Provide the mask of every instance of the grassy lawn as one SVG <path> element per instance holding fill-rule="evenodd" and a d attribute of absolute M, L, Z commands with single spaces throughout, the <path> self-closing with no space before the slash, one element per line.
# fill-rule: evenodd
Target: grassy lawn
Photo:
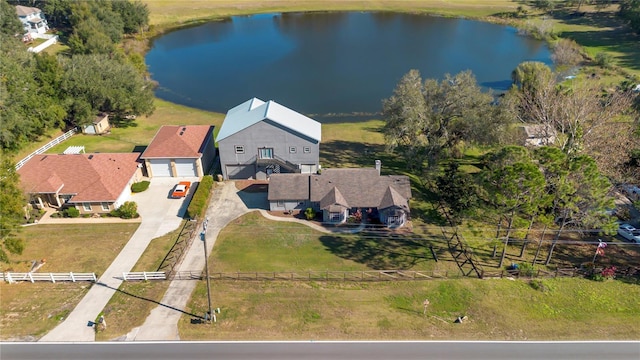
<path fill-rule="evenodd" d="M 222 309 L 214 326 L 193 324 L 188 316 L 183 316 L 179 324 L 180 337 L 184 340 L 446 340 L 637 340 L 640 335 L 640 287 L 618 281 L 597 282 L 581 279 L 549 279 L 542 282 L 545 291 L 534 289 L 528 281 L 464 279 L 385 283 L 317 282 L 269 282 L 215 281 L 211 284 L 214 306 Z M 200 282 L 189 305 L 195 314 L 207 309 L 206 283 Z M 430 302 L 427 314 L 423 314 L 422 302 L 427 298 Z M 467 316 L 469 320 L 459 325 L 453 322 L 459 316 Z"/>
<path fill-rule="evenodd" d="M 289 0 L 269 1 L 241 0 L 237 1 L 223 0 L 206 1 L 200 0 L 185 2 L 178 0 L 144 0 L 150 11 L 150 23 L 158 27 L 169 27 L 201 20 L 217 18 L 224 16 L 260 13 L 295 11 L 340 11 L 359 10 L 382 11 L 404 11 L 434 13 L 453 16 L 482 17 L 516 9 L 518 4 L 510 0 L 425 0 L 421 1 L 401 0 L 368 1 L 352 0 L 331 0 L 327 1 L 311 0 Z"/>
<path fill-rule="evenodd" d="M 85 146 L 85 152 L 120 152 L 143 151 L 153 138 L 159 128 L 163 125 L 213 125 L 219 128 L 225 115 L 190 108 L 156 99 L 155 103 L 156 109 L 152 116 L 138 118 L 133 126 L 122 128 L 112 128 L 110 134 L 100 136 L 79 134 L 50 149 L 47 153 L 62 153 L 68 146 Z"/>
<path fill-rule="evenodd" d="M 340 271 L 357 271 L 377 269 L 432 270 L 457 270 L 441 239 L 416 238 L 411 235 L 397 235 L 393 237 L 383 237 L 378 233 L 365 233 L 350 235 L 338 235 L 322 233 L 301 224 L 266 220 L 256 211 L 235 220 L 220 233 L 211 256 L 210 272 L 233 272 Z M 430 243 L 437 249 L 440 262 L 436 263 L 428 249 Z"/>
<path fill-rule="evenodd" d="M 212 283 L 214 306 L 223 309 L 214 326 L 194 324 L 189 316 L 183 316 L 179 324 L 181 340 L 406 340 L 410 339 L 485 340 L 573 340 L 636 339 L 640 334 L 640 304 L 635 300 L 640 292 L 639 286 L 620 280 L 599 282 L 578 278 L 565 278 L 537 280 L 535 289 L 528 280 L 491 279 L 470 279 L 372 283 L 339 282 L 233 281 L 216 280 Z M 299 224 L 276 223 L 265 220 L 258 213 L 250 213 L 236 220 L 221 232 L 211 255 L 211 272 L 225 272 L 333 270 L 405 269 L 427 270 L 432 269 L 457 271 L 441 239 L 434 238 L 433 244 L 440 248 L 440 261 L 436 263 L 427 249 L 427 243 L 409 236 L 399 239 L 356 236 L 332 236 L 314 231 Z M 619 256 L 624 255 L 628 259 L 638 258 L 637 248 L 611 246 L 607 248 L 608 255 L 598 260 L 600 264 L 619 263 Z M 202 313 L 207 307 L 206 283 L 200 281 L 186 310 L 193 313 Z M 592 256 L 592 247 L 580 251 L 567 245 L 558 245 L 555 256 L 561 261 Z M 431 304 L 427 316 L 423 314 L 422 301 L 429 299 Z M 462 324 L 452 323 L 456 318 L 466 315 L 470 320 Z M 520 248 L 513 246 L 508 250 L 515 253 Z"/>
<path fill-rule="evenodd" d="M 12 257 L 12 263 L 2 265 L 1 271 L 27 272 L 30 268 L 32 260 L 46 259 L 46 263 L 38 272 L 94 272 L 99 276 L 110 264 L 140 224 L 94 224 L 90 225 L 40 225 L 24 228 L 21 235 L 27 241 L 23 255 Z M 35 340 L 53 328 L 67 316 L 89 289 L 90 283 L 33 283 L 25 282 L 10 284 L 2 282 L 0 286 L 0 339 L 27 339 Z"/>
<path fill-rule="evenodd" d="M 105 317 L 110 321 L 107 329 L 96 334 L 96 340 L 101 341 L 112 340 L 124 336 L 134 328 L 142 325 L 146 318 L 162 299 L 171 281 L 141 281 L 137 282 L 123 282 L 119 289 L 113 296 L 104 308 Z M 181 228 L 163 236 L 152 240 L 143 254 L 131 271 L 156 271 L 167 254 L 171 249 L 180 233 Z"/>

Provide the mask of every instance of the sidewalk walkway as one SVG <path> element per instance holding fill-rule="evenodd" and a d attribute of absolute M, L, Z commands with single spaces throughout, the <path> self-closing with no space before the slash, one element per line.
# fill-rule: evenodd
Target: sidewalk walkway
<path fill-rule="evenodd" d="M 138 210 L 142 218 L 141 224 L 128 242 L 109 267 L 88 292 L 64 321 L 51 331 L 40 339 L 40 341 L 68 341 L 95 341 L 95 332 L 91 324 L 106 305 L 122 282 L 118 277 L 122 277 L 122 272 L 130 271 L 144 251 L 152 239 L 165 234 L 178 228 L 182 221 L 181 213 L 184 213 L 183 202 L 168 198 L 168 192 L 176 179 L 161 179 L 153 180 L 148 190 L 142 193 L 135 194 L 132 200 L 138 204 Z"/>

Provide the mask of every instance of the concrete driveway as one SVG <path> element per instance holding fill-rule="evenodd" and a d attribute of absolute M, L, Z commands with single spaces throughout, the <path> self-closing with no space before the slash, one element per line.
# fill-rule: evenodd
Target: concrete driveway
<path fill-rule="evenodd" d="M 186 306 L 198 281 L 173 280 L 161 301 L 161 305 L 153 309 L 142 326 L 134 329 L 126 336 L 126 341 L 173 340 L 180 340 L 177 325 L 180 318 L 185 312 Z M 234 182 L 225 182 L 217 184 L 207 209 L 208 225 L 206 232 L 207 247 L 206 252 L 210 254 L 220 230 L 236 218 L 248 212 L 252 211 L 239 196 L 240 192 L 236 188 Z M 187 271 L 204 269 L 205 261 L 203 243 L 198 235 L 193 241 L 177 271 Z M 260 203 L 260 195 L 256 195 L 257 199 L 250 203 Z M 203 317 L 204 313 L 196 315 Z"/>
<path fill-rule="evenodd" d="M 161 236 L 178 228 L 185 212 L 187 203 L 181 199 L 170 199 L 171 188 L 180 180 L 197 181 L 197 178 L 153 178 L 151 182 L 149 189 L 144 192 L 133 195 L 131 200 L 136 202 L 138 206 L 138 211 L 142 218 L 141 224 L 122 250 L 103 274 L 99 274 L 98 283 L 93 285 L 89 291 L 64 321 L 51 331 L 40 339 L 40 341 L 95 341 L 95 333 L 91 323 L 104 308 L 122 282 L 122 273 L 130 271 L 136 263 L 152 239 Z M 188 198 L 192 196 L 194 191 L 190 191 Z"/>

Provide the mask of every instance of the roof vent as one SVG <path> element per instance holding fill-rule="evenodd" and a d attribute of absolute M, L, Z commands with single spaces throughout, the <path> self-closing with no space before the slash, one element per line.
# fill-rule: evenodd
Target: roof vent
<path fill-rule="evenodd" d="M 92 159 L 94 155 L 92 154 L 88 156 L 88 159 L 91 160 Z"/>
<path fill-rule="evenodd" d="M 181 131 L 179 134 L 181 137 L 184 133 L 184 131 Z"/>
<path fill-rule="evenodd" d="M 183 132 L 186 131 L 186 127 L 183 127 L 182 130 Z"/>

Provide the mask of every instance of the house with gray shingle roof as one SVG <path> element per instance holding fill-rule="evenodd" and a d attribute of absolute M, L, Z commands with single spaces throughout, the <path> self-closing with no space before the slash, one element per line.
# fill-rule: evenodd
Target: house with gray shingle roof
<path fill-rule="evenodd" d="M 285 173 L 315 173 L 319 168 L 319 146 L 321 139 L 321 124 L 310 118 L 273 101 L 265 102 L 257 98 L 253 98 L 231 109 L 227 113 L 216 139 L 220 159 L 222 174 L 225 179 L 254 179 L 263 180 L 269 178 L 272 174 Z"/>
<path fill-rule="evenodd" d="M 342 223 L 357 213 L 366 214 L 369 219 L 374 221 L 378 220 L 383 224 L 390 227 L 399 227 L 405 224 L 410 214 L 409 201 L 411 197 L 411 186 L 408 176 L 388 175 L 381 175 L 379 168 L 341 169 L 325 169 L 319 174 L 276 174 L 272 175 L 269 182 L 268 199 L 271 211 L 282 211 L 303 210 L 309 207 L 313 208 L 316 212 L 322 212 L 323 222 L 330 223 Z"/>

